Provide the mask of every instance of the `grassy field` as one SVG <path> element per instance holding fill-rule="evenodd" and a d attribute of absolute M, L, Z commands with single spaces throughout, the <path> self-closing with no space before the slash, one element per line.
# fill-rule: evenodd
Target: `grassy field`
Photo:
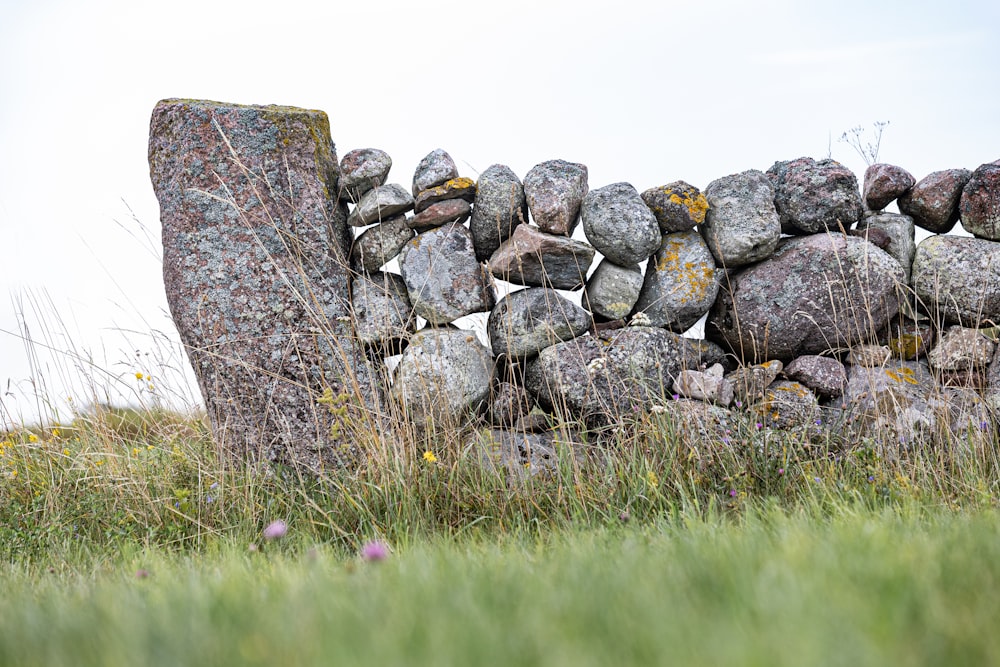
<path fill-rule="evenodd" d="M 932 449 L 888 457 L 871 446 L 833 451 L 795 433 L 769 434 L 750 422 L 736 431 L 729 446 L 697 449 L 658 415 L 642 415 L 621 431 L 596 462 L 581 466 L 568 456 L 555 474 L 517 483 L 469 462 L 456 438 L 397 449 L 391 457 L 317 479 L 228 465 L 215 452 L 202 420 L 154 411 L 102 409 L 62 425 L 11 431 L 0 439 L 0 665 L 391 664 L 977 665 L 1000 663 L 1000 639 L 993 629 L 1000 607 L 1000 536 L 996 498 L 1000 485 L 992 451 L 957 462 Z M 365 557 L 376 540 L 389 551 L 382 561 Z"/>

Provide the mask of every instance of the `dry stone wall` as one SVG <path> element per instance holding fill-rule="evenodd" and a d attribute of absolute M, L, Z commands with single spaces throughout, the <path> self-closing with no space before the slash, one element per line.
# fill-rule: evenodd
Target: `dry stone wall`
<path fill-rule="evenodd" d="M 872 164 L 862 181 L 837 161 L 800 158 L 719 178 L 702 189 L 678 180 L 640 192 L 625 182 L 590 188 L 587 166 L 558 158 L 537 164 L 521 179 L 505 164 L 492 165 L 475 179 L 461 175 L 449 153 L 433 149 L 403 183 L 392 183 L 390 155 L 375 147 L 351 150 L 338 165 L 325 116 L 294 109 L 167 100 L 154 110 L 150 141 L 150 166 L 162 213 L 167 291 L 175 321 L 190 352 L 217 434 L 246 448 L 254 437 L 269 442 L 271 459 L 326 461 L 328 422 L 296 440 L 289 428 L 308 420 L 318 399 L 353 391 L 360 404 L 376 410 L 384 394 L 421 429 L 452 428 L 474 419 L 498 429 L 492 442 L 510 443 L 499 458 L 523 460 L 544 412 L 590 424 L 608 424 L 637 411 L 700 411 L 718 421 L 727 410 L 752 411 L 766 428 L 834 429 L 851 437 L 910 443 L 934 443 L 943 434 L 989 437 L 1000 402 L 1000 362 L 995 344 L 1000 318 L 1000 162 L 936 172 L 918 180 L 898 165 Z M 453 322 L 474 313 L 487 313 L 486 344 Z M 392 377 L 377 383 L 385 357 L 401 354 Z M 704 317 L 706 339 L 681 336 Z M 255 419 L 231 407 L 234 398 L 255 410 Z M 943 236 L 958 222 L 971 236 Z M 917 227 L 934 234 L 916 244 Z M 901 214 L 883 211 L 896 200 Z"/>

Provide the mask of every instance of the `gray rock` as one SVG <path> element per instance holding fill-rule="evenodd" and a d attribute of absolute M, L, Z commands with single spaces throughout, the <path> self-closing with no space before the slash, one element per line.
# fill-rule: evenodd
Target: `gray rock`
<path fill-rule="evenodd" d="M 463 199 L 471 204 L 475 200 L 476 188 L 475 180 L 464 177 L 459 177 L 449 180 L 442 184 L 423 190 L 415 199 L 414 208 L 415 212 L 419 213 L 434 204 L 439 202 L 457 199 Z"/>
<path fill-rule="evenodd" d="M 233 461 L 265 461 L 314 469 L 330 468 L 362 455 L 352 447 L 353 428 L 379 428 L 372 418 L 381 399 L 378 381 L 350 330 L 348 251 L 344 221 L 331 193 L 337 193 L 339 170 L 326 113 L 288 107 L 235 105 L 207 101 L 169 99 L 158 102 L 152 113 L 149 142 L 150 178 L 159 203 L 163 234 L 163 275 L 170 312 L 194 370 L 216 442 Z M 317 408 L 316 401 L 328 390 L 344 398 L 348 413 L 335 435 L 335 416 Z M 260 188 L 249 175 L 269 174 L 269 188 Z"/>
<path fill-rule="evenodd" d="M 524 359 L 535 355 L 545 347 L 572 339 L 586 332 L 592 324 L 590 314 L 552 289 L 537 287 L 514 292 L 499 300 L 491 312 L 487 324 L 487 331 L 495 357 L 505 356 L 517 359 Z"/>
<path fill-rule="evenodd" d="M 476 193 L 470 226 L 475 245 L 477 257 L 480 261 L 487 260 L 513 232 L 516 226 L 527 221 L 529 216 L 523 186 L 520 180 L 508 166 L 498 164 L 490 166 L 480 176 L 476 185 Z"/>
<path fill-rule="evenodd" d="M 861 232 L 872 230 L 880 230 L 886 233 L 889 239 L 887 245 L 883 249 L 900 263 L 904 273 L 904 284 L 909 285 L 910 281 L 912 264 L 916 249 L 915 236 L 915 228 L 913 219 L 905 215 L 889 213 L 884 213 L 878 215 L 868 216 L 860 222 L 857 229 Z"/>
<path fill-rule="evenodd" d="M 581 204 L 588 191 L 588 172 L 586 166 L 561 160 L 552 160 L 538 164 L 529 171 L 524 180 L 524 191 L 531 216 L 538 227 L 545 232 L 558 235 L 571 236 L 579 221 Z"/>
<path fill-rule="evenodd" d="M 373 188 L 362 197 L 348 218 L 347 223 L 352 226 L 358 227 L 388 220 L 393 217 L 405 213 L 413 208 L 413 199 L 402 185 L 390 184 Z"/>
<path fill-rule="evenodd" d="M 496 383 L 491 394 L 489 406 L 489 415 L 491 423 L 496 427 L 507 428 L 512 428 L 529 415 L 534 404 L 533 400 L 522 385 L 504 381 Z"/>
<path fill-rule="evenodd" d="M 461 199 L 451 199 L 435 203 L 408 219 L 407 223 L 413 230 L 424 231 L 452 222 L 464 223 L 470 216 L 472 208 L 468 201 Z"/>
<path fill-rule="evenodd" d="M 416 313 L 432 324 L 444 324 L 471 313 L 491 310 L 495 301 L 493 288 L 475 257 L 471 234 L 464 226 L 453 223 L 418 235 L 404 246 L 399 259 L 400 270 Z"/>
<path fill-rule="evenodd" d="M 893 201 L 913 187 L 916 182 L 914 177 L 907 171 L 900 167 L 883 163 L 877 163 L 869 166 L 866 170 L 863 181 L 863 197 L 868 208 L 873 211 L 880 211 Z"/>
<path fill-rule="evenodd" d="M 928 363 L 931 369 L 941 372 L 948 371 L 972 371 L 985 374 L 986 369 L 993 357 L 997 344 L 988 338 L 978 329 L 965 328 L 957 325 L 948 328 L 928 355 Z"/>
<path fill-rule="evenodd" d="M 707 335 L 745 360 L 778 359 L 787 362 L 804 354 L 814 354 L 873 340 L 878 330 L 885 327 L 899 310 L 897 289 L 904 277 L 899 262 L 864 239 L 838 234 L 816 234 L 781 241 L 777 252 L 768 260 L 731 273 L 719 293 L 706 324 Z"/>
<path fill-rule="evenodd" d="M 1000 243 L 979 239 L 938 235 L 926 238 L 917 247 L 913 264 L 912 279 L 913 288 L 924 309 L 937 321 L 977 328 L 987 321 L 1000 322 Z"/>
<path fill-rule="evenodd" d="M 412 195 L 415 199 L 422 191 L 435 187 L 459 176 L 458 170 L 454 161 L 448 153 L 442 149 L 435 149 L 426 156 L 419 162 L 414 174 L 412 189 Z"/>
<path fill-rule="evenodd" d="M 913 360 L 925 355 L 935 342 L 935 330 L 929 321 L 923 322 L 916 322 L 905 317 L 901 314 L 899 319 L 891 323 L 889 327 L 880 334 L 879 343 L 887 346 L 892 353 L 894 358 L 904 360 Z"/>
<path fill-rule="evenodd" d="M 351 279 L 352 319 L 354 325 L 355 337 L 364 344 L 390 350 L 398 349 L 402 343 L 416 328 L 416 321 L 405 284 L 400 275 L 390 273 L 374 272 L 370 276 L 358 275 Z"/>
<path fill-rule="evenodd" d="M 687 362 L 686 354 L 689 350 L 680 336 L 659 328 L 645 327 L 630 327 L 601 333 L 596 336 L 587 335 L 546 348 L 527 364 L 524 384 L 542 406 L 570 419 L 580 419 L 592 424 L 616 423 L 622 416 L 666 402 L 665 397 L 671 395 L 674 380 Z"/>
<path fill-rule="evenodd" d="M 530 225 L 523 224 L 516 227 L 511 237 L 502 243 L 489 260 L 488 265 L 490 271 L 495 277 L 512 283 L 530 286 L 545 286 L 558 289 L 573 290 L 582 287 L 595 253 L 594 248 L 588 244 L 565 237 L 545 233 Z"/>
<path fill-rule="evenodd" d="M 445 328 L 423 329 L 413 335 L 396 368 L 391 394 L 398 404 L 402 406 L 417 429 L 443 432 L 464 422 L 484 404 L 489 395 L 494 365 L 488 349 L 470 332 Z"/>
<path fill-rule="evenodd" d="M 847 383 L 847 374 L 845 366 L 835 358 L 812 355 L 804 355 L 797 358 L 784 368 L 784 373 L 786 377 L 807 387 L 822 399 L 834 399 L 841 396 Z"/>
<path fill-rule="evenodd" d="M 975 236 L 995 241 L 1000 240 L 1000 161 L 982 165 L 976 169 L 962 191 L 960 202 L 960 210 L 961 222 L 964 229 Z"/>
<path fill-rule="evenodd" d="M 707 371 L 687 370 L 681 370 L 673 386 L 673 390 L 679 395 L 698 400 L 729 406 L 734 399 L 734 390 L 731 384 L 723 375 L 722 365 L 717 365 Z"/>
<path fill-rule="evenodd" d="M 862 344 L 851 346 L 847 359 L 847 364 L 852 366 L 879 367 L 885 364 L 892 356 L 890 349 L 886 346 L 874 344 Z"/>
<path fill-rule="evenodd" d="M 897 201 L 900 212 L 911 217 L 916 226 L 936 234 L 945 234 L 952 230 L 959 217 L 959 204 L 962 190 L 971 178 L 971 172 L 965 169 L 950 169 L 931 173 L 919 181 L 908 191 L 900 196 Z"/>
<path fill-rule="evenodd" d="M 716 261 L 723 267 L 730 268 L 764 260 L 775 252 L 781 233 L 781 225 L 774 203 L 774 191 L 769 178 L 759 171 L 752 170 L 714 180 L 705 190 L 709 208 L 701 231 Z"/>
<path fill-rule="evenodd" d="M 569 442 L 562 441 L 557 444 L 557 438 L 561 440 L 560 435 L 552 432 L 544 433 L 522 433 L 493 429 L 479 432 L 476 437 L 466 448 L 466 452 L 476 457 L 483 468 L 494 473 L 504 471 L 511 482 L 521 482 L 537 476 L 546 476 L 553 477 L 558 473 L 560 452 L 572 459 L 578 466 L 586 461 L 585 446 L 576 442 L 576 438 L 571 438 Z"/>
<path fill-rule="evenodd" d="M 775 206 L 779 214 L 783 232 L 793 234 L 803 233 L 810 234 L 832 230 L 848 229 L 861 218 L 863 207 L 856 177 L 850 170 L 832 159 L 816 160 L 804 157 L 795 160 L 775 163 L 767 172 L 775 190 Z"/>
<path fill-rule="evenodd" d="M 662 233 L 687 231 L 704 222 L 709 205 L 705 196 L 695 187 L 683 181 L 677 181 L 666 185 L 648 189 L 641 194 L 643 200 L 653 213 Z"/>
<path fill-rule="evenodd" d="M 388 154 L 378 149 L 369 148 L 352 150 L 343 157 L 340 167 L 341 171 L 340 190 L 343 198 L 355 203 L 359 202 L 362 196 L 372 189 L 385 184 L 392 162 Z"/>
<path fill-rule="evenodd" d="M 352 268 L 368 272 L 374 272 L 397 256 L 407 242 L 414 237 L 414 232 L 408 225 L 405 215 L 399 215 L 366 230 L 359 235 L 355 241 L 351 253 Z"/>
<path fill-rule="evenodd" d="M 797 382 L 782 380 L 777 380 L 767 388 L 761 400 L 754 404 L 754 409 L 761 423 L 767 428 L 782 429 L 807 429 L 813 431 L 819 431 L 820 408 L 817 397 L 808 387 Z"/>
<path fill-rule="evenodd" d="M 661 235 L 655 216 L 645 204 L 634 187 L 627 183 L 615 183 L 589 192 L 583 201 L 581 209 L 584 231 L 591 244 L 609 260 L 622 266 L 636 264 L 647 259 L 659 247 Z"/>
<path fill-rule="evenodd" d="M 596 315 L 612 320 L 625 318 L 632 310 L 639 296 L 643 283 L 643 274 L 638 265 L 627 267 L 619 266 L 604 258 L 588 280 L 582 300 L 583 305 Z"/>
<path fill-rule="evenodd" d="M 734 397 L 737 407 L 748 407 L 763 399 L 767 388 L 774 382 L 783 368 L 782 362 L 777 360 L 771 360 L 766 362 L 750 366 L 743 366 L 728 374 L 727 379 L 734 389 Z"/>
<path fill-rule="evenodd" d="M 647 265 L 644 283 L 634 309 L 634 313 L 645 313 L 652 326 L 665 327 L 677 332 L 686 331 L 708 312 L 716 298 L 719 290 L 719 282 L 714 259 L 706 243 L 696 230 L 664 234 L 662 243 Z"/>

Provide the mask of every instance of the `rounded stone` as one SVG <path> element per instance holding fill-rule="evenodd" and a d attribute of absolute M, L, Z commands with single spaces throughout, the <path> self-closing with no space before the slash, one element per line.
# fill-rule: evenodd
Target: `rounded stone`
<path fill-rule="evenodd" d="M 655 217 L 632 185 L 627 183 L 615 183 L 589 192 L 584 199 L 581 208 L 584 231 L 591 244 L 609 260 L 622 266 L 636 264 L 647 259 L 658 248 L 662 236 Z"/>
<path fill-rule="evenodd" d="M 487 324 L 487 331 L 495 357 L 504 356 L 517 359 L 523 359 L 533 356 L 546 347 L 575 338 L 588 330 L 593 322 L 587 312 L 552 289 L 537 287 L 514 292 L 499 300 L 491 312 Z"/>
<path fill-rule="evenodd" d="M 372 148 L 353 150 L 344 155 L 340 165 L 341 169 L 340 189 L 343 196 L 352 202 L 358 202 L 362 196 L 372 189 L 385 184 L 387 177 L 392 165 L 391 157 L 384 151 Z"/>
<path fill-rule="evenodd" d="M 874 211 L 880 211 L 893 201 L 913 187 L 916 181 L 912 174 L 898 166 L 882 163 L 877 163 L 869 166 L 865 172 L 863 182 L 863 196 L 868 209 Z"/>
<path fill-rule="evenodd" d="M 471 332 L 445 328 L 423 329 L 412 336 L 395 371 L 391 395 L 409 414 L 415 426 L 422 429 L 440 430 L 455 426 L 477 411 L 489 397 L 494 368 L 494 363 L 489 351 Z"/>
<path fill-rule="evenodd" d="M 695 187 L 683 181 L 676 181 L 669 184 L 648 189 L 641 194 L 642 199 L 654 214 L 663 233 L 669 233 L 688 230 L 704 222 L 709 205 L 705 196 Z"/>
<path fill-rule="evenodd" d="M 584 285 L 586 275 L 596 252 L 589 244 L 562 236 L 545 233 L 531 225 L 523 224 L 516 227 L 511 237 L 502 243 L 488 261 L 489 271 L 499 279 L 517 284 L 533 286 L 546 286 L 558 289 L 574 290 Z"/>
<path fill-rule="evenodd" d="M 571 236 L 579 221 L 581 204 L 588 191 L 588 171 L 585 165 L 559 160 L 550 160 L 537 165 L 530 170 L 524 180 L 524 191 L 530 213 L 536 225 L 543 231 L 556 235 Z"/>
<path fill-rule="evenodd" d="M 407 338 L 416 329 L 416 322 L 405 284 L 400 275 L 389 273 L 375 272 L 368 276 L 358 275 L 353 277 L 351 283 L 352 318 L 355 334 L 362 343 L 373 346 L 391 346 Z"/>
<path fill-rule="evenodd" d="M 440 185 L 459 176 L 458 170 L 454 161 L 448 153 L 442 149 L 434 149 L 419 162 L 414 174 L 412 188 L 412 195 L 415 199 L 423 191 Z"/>
<path fill-rule="evenodd" d="M 662 243 L 647 265 L 645 279 L 633 312 L 644 313 L 652 326 L 664 327 L 676 332 L 685 332 L 709 311 L 718 294 L 719 284 L 715 261 L 705 241 L 696 230 L 664 235 Z"/>
<path fill-rule="evenodd" d="M 781 224 L 774 203 L 774 192 L 771 182 L 765 174 L 756 170 L 751 170 L 714 180 L 706 189 L 706 198 L 709 206 L 705 222 L 701 230 L 710 251 L 720 265 L 727 268 L 740 266 L 763 260 L 773 254 L 781 235 Z"/>
<path fill-rule="evenodd" d="M 396 184 L 390 184 L 373 188 L 362 197 L 349 216 L 347 222 L 350 226 L 360 227 L 387 220 L 394 216 L 404 213 L 412 209 L 414 204 L 413 199 L 403 186 Z"/>
<path fill-rule="evenodd" d="M 784 368 L 785 376 L 806 386 L 822 399 L 834 399 L 841 396 L 847 383 L 847 373 L 844 364 L 834 358 L 815 355 L 803 355 L 798 357 Z"/>
<path fill-rule="evenodd" d="M 397 256 L 408 241 L 413 238 L 414 233 L 408 224 L 405 215 L 399 215 L 370 228 L 361 233 L 355 241 L 351 253 L 352 268 L 369 272 L 374 272 Z"/>
<path fill-rule="evenodd" d="M 803 157 L 795 160 L 775 163 L 767 172 L 775 191 L 774 203 L 780 217 L 783 232 L 791 234 L 809 234 L 831 230 L 848 229 L 861 218 L 863 209 L 857 179 L 849 169 L 832 159 L 816 161 L 811 158 Z"/>
<path fill-rule="evenodd" d="M 912 280 L 913 288 L 923 308 L 932 318 L 950 324 L 960 324 L 967 327 L 978 328 L 988 321 L 1000 322 L 1000 243 L 982 239 L 937 235 L 923 240 L 917 247 L 913 263 Z"/>
<path fill-rule="evenodd" d="M 897 204 L 901 213 L 909 216 L 913 219 L 916 226 L 936 234 L 945 234 L 952 230 L 959 217 L 959 203 L 963 189 L 971 177 L 971 172 L 965 169 L 949 169 L 931 173 L 919 181 L 908 191 L 898 198 Z"/>
<path fill-rule="evenodd" d="M 423 231 L 449 223 L 454 222 L 462 223 L 470 217 L 472 205 L 464 199 L 449 199 L 432 204 L 406 221 L 409 227 L 418 231 Z"/>
<path fill-rule="evenodd" d="M 523 186 L 520 180 L 510 168 L 504 165 L 497 164 L 489 167 L 480 176 L 476 185 L 476 192 L 470 225 L 470 230 L 473 236 L 477 258 L 481 261 L 488 259 L 513 232 L 516 226 L 528 220 L 528 210 Z"/>
<path fill-rule="evenodd" d="M 638 265 L 622 267 L 604 258 L 600 263 L 588 280 L 582 300 L 583 305 L 596 315 L 611 320 L 624 319 L 632 310 L 639 297 L 643 282 L 643 274 Z"/>
<path fill-rule="evenodd" d="M 964 229 L 975 236 L 995 241 L 1000 240 L 1000 161 L 982 165 L 973 172 L 970 179 L 963 189 L 960 201 L 960 211 L 961 223 Z"/>

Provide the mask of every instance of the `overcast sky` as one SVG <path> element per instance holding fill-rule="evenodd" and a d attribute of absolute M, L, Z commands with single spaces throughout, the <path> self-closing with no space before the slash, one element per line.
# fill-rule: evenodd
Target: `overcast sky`
<path fill-rule="evenodd" d="M 588 165 L 591 188 L 626 180 L 640 190 L 682 179 L 702 188 L 717 177 L 802 156 L 837 158 L 861 176 L 866 165 L 838 136 L 854 126 L 887 120 L 880 158 L 909 169 L 918 179 L 937 169 L 975 166 L 1000 158 L 1000 5 L 996 0 L 936 2 L 672 1 L 633 2 L 529 1 L 430 3 L 406 1 L 328 2 L 94 1 L 0 0 L 0 391 L 0 416 L 31 420 L 38 411 L 30 380 L 50 402 L 88 393 L 74 378 L 80 357 L 87 375 L 149 399 L 134 372 L 153 373 L 159 393 L 185 394 L 155 357 L 180 367 L 163 338 L 176 339 L 166 312 L 159 263 L 159 210 L 148 179 L 146 156 L 150 111 L 161 98 L 183 97 L 318 108 L 328 112 L 339 155 L 358 147 L 381 147 L 395 160 L 389 180 L 409 185 L 415 164 L 434 147 L 449 150 L 463 175 L 474 177 L 493 163 L 506 163 L 522 177 L 537 162 L 560 157 Z M 43 373 L 32 373 L 20 332 L 27 323 Z"/>

